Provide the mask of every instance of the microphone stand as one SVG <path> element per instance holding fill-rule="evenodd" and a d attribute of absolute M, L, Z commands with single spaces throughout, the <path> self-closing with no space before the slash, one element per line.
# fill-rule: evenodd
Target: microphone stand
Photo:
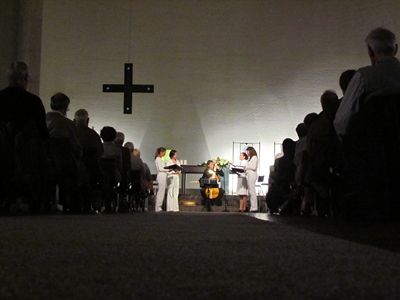
<path fill-rule="evenodd" d="M 221 212 L 229 212 L 229 210 L 227 208 L 227 201 L 225 189 L 226 189 L 226 178 L 224 175 L 224 195 L 225 205 L 225 209 Z M 229 174 L 228 175 L 229 177 Z"/>

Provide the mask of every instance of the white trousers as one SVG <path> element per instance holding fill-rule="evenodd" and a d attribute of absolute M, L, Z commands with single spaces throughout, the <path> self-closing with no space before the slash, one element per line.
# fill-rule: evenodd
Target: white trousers
<path fill-rule="evenodd" d="M 258 210 L 258 202 L 255 185 L 256 185 L 257 177 L 257 173 L 255 172 L 248 172 L 247 175 L 247 184 L 250 197 L 250 211 L 254 211 Z"/>
<path fill-rule="evenodd" d="M 169 211 L 179 211 L 179 204 L 178 200 L 179 192 L 179 176 L 177 175 L 172 175 L 167 178 L 168 187 L 167 200 L 167 206 L 166 210 Z"/>
<path fill-rule="evenodd" d="M 166 174 L 159 173 L 157 176 L 158 187 L 157 196 L 156 194 L 155 211 L 157 212 L 162 210 L 162 207 L 164 199 L 166 186 Z"/>

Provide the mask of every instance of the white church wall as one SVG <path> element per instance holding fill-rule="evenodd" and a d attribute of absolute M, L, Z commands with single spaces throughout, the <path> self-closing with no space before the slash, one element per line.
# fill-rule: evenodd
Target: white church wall
<path fill-rule="evenodd" d="M 398 1 L 357 0 L 353 1 L 260 1 L 256 0 L 202 1 L 173 0 L 162 2 L 155 0 L 130 1 L 126 0 L 115 1 L 43 0 L 43 17 L 40 95 L 48 110 L 50 95 L 61 90 L 71 97 L 69 117 L 78 109 L 84 108 L 89 111 L 92 126 L 99 132 L 103 126 L 109 125 L 126 134 L 126 141 L 131 141 L 141 150 L 144 161 L 155 171 L 153 162 L 155 149 L 161 146 L 178 151 L 179 159 L 186 159 L 189 164 L 196 164 L 210 158 L 220 157 L 232 160 L 232 141 L 261 143 L 259 173 L 267 176 L 274 157 L 274 142 L 281 142 L 286 136 L 296 140 L 295 128 L 307 113 L 320 111 L 319 98 L 325 89 L 334 89 L 341 96 L 338 81 L 341 72 L 369 64 L 364 39 L 369 31 L 378 26 L 385 26 L 400 35 L 400 22 L 397 16 L 400 6 Z M 123 72 L 126 61 L 133 63 L 135 84 L 154 84 L 155 94 L 133 94 L 133 114 L 123 115 L 123 94 L 102 93 L 102 85 L 108 83 L 123 83 Z"/>

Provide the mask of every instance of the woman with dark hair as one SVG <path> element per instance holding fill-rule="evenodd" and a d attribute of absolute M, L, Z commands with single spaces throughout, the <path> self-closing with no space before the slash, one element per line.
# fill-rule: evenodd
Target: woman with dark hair
<path fill-rule="evenodd" d="M 164 169 L 165 165 L 164 161 L 162 159 L 166 153 L 166 149 L 164 147 L 160 147 L 156 149 L 155 158 L 155 163 L 157 171 L 157 177 L 158 189 L 156 197 L 155 209 L 156 213 L 162 211 L 162 207 L 165 195 L 166 181 L 168 169 Z"/>
<path fill-rule="evenodd" d="M 239 195 L 240 201 L 240 203 L 238 212 L 242 212 L 246 211 L 247 207 L 247 199 L 248 191 L 246 175 L 245 173 L 238 173 L 237 191 L 235 192 Z M 246 153 L 245 152 L 241 152 L 239 157 L 240 161 L 240 166 L 245 167 L 247 166 L 247 161 L 248 157 Z"/>
<path fill-rule="evenodd" d="M 178 201 L 179 191 L 179 178 L 180 170 L 175 169 L 171 169 L 168 173 L 167 180 L 168 193 L 167 194 L 167 200 L 166 211 L 170 211 L 177 212 L 179 211 L 179 205 Z M 167 161 L 166 166 L 171 166 L 176 165 L 180 166 L 179 162 L 177 159 L 177 154 L 178 154 L 176 150 L 171 150 L 169 154 L 170 160 Z"/>
<path fill-rule="evenodd" d="M 248 165 L 244 167 L 246 169 L 248 190 L 250 195 L 250 212 L 258 212 L 258 203 L 256 191 L 255 187 L 257 179 L 257 178 L 258 159 L 256 150 L 252 147 L 248 147 L 246 150 L 248 157 L 249 155 Z"/>

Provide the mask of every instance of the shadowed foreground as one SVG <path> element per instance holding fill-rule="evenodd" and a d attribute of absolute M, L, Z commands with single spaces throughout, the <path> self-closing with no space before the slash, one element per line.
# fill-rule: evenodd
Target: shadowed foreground
<path fill-rule="evenodd" d="M 372 241 L 380 236 L 375 227 L 336 226 L 320 220 L 308 221 L 287 218 L 271 217 L 272 222 L 263 221 L 243 214 L 229 213 L 150 213 L 141 213 L 81 216 L 77 215 L 25 216 L 1 217 L 0 272 L 1 284 L 0 299 L 221 299 L 396 299 L 400 294 L 400 249 L 398 241 L 379 249 L 381 241 Z M 399 235 L 392 230 L 383 238 L 392 239 Z"/>

